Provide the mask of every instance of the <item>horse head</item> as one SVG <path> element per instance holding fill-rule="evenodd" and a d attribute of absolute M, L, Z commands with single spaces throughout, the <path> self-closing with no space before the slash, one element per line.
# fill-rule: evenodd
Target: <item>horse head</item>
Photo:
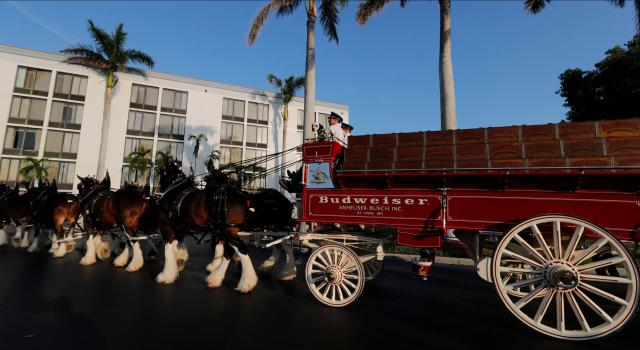
<path fill-rule="evenodd" d="M 212 189 L 213 188 L 217 188 L 221 186 L 229 184 L 230 182 L 229 176 L 224 172 L 218 169 L 212 169 L 209 173 L 204 179 L 206 183 L 206 188 Z"/>
<path fill-rule="evenodd" d="M 78 183 L 76 187 L 78 191 L 78 192 L 81 196 L 87 193 L 96 186 L 97 186 L 99 182 L 96 178 L 89 176 L 85 177 L 81 177 L 77 175 L 77 179 L 78 178 L 80 182 Z"/>

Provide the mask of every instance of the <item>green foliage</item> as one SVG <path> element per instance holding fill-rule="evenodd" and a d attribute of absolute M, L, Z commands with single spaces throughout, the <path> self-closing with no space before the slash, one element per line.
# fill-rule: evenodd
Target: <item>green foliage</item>
<path fill-rule="evenodd" d="M 128 167 L 129 167 L 130 172 L 135 171 L 139 177 L 145 178 L 147 171 L 152 168 L 153 164 L 151 158 L 152 149 L 145 149 L 144 147 L 140 147 L 136 150 L 131 152 L 128 157 L 129 163 Z"/>
<path fill-rule="evenodd" d="M 208 141 L 208 138 L 202 133 L 198 134 L 200 135 L 190 135 L 188 139 L 194 143 L 193 157 L 194 155 L 194 167 L 195 167 L 194 171 L 197 171 L 197 159 L 199 154 L 200 148 L 201 143 L 204 141 Z"/>
<path fill-rule="evenodd" d="M 284 105 L 287 106 L 295 96 L 296 91 L 304 86 L 305 78 L 302 76 L 294 77 L 296 76 L 289 76 L 283 80 L 272 74 L 267 75 L 267 82 L 277 89 L 281 96 Z"/>
<path fill-rule="evenodd" d="M 116 84 L 117 80 L 113 74 L 117 72 L 124 72 L 145 75 L 141 69 L 127 66 L 131 63 L 136 63 L 141 64 L 150 68 L 154 67 L 154 61 L 150 56 L 143 52 L 135 49 L 126 49 L 125 46 L 127 37 L 127 33 L 123 30 L 123 24 L 121 23 L 117 26 L 114 32 L 110 34 L 95 25 L 92 20 L 88 20 L 88 30 L 93 40 L 93 44 L 76 44 L 60 51 L 68 56 L 65 62 L 73 64 L 77 64 L 93 68 L 108 77 L 107 82 L 108 87 L 111 88 Z"/>
<path fill-rule="evenodd" d="M 220 158 L 220 151 L 218 150 L 212 150 L 212 151 L 207 158 L 204 163 L 204 164 L 206 168 L 209 173 L 216 169 L 216 163 Z"/>
<path fill-rule="evenodd" d="M 552 2 L 552 0 L 525 0 L 524 3 L 525 10 L 533 14 L 537 14 L 543 10 L 546 6 Z M 640 32 L 640 0 L 633 0 L 636 16 L 636 29 L 639 34 Z M 627 1 L 625 0 L 609 0 L 607 1 L 616 7 L 623 8 Z"/>
<path fill-rule="evenodd" d="M 30 182 L 36 182 L 41 180 L 43 181 L 47 179 L 49 175 L 48 172 L 48 167 L 45 165 L 46 159 L 37 159 L 33 157 L 28 157 L 23 160 L 23 165 L 19 172 L 19 174 L 25 181 Z"/>
<path fill-rule="evenodd" d="M 157 151 L 156 156 L 156 158 L 154 168 L 154 169 L 157 175 L 165 171 L 169 163 L 174 160 L 174 158 L 171 154 L 171 150 L 167 150 L 165 151 Z"/>
<path fill-rule="evenodd" d="M 605 59 L 595 64 L 595 70 L 585 71 L 578 68 L 569 69 L 560 75 L 561 86 L 557 93 L 565 99 L 564 106 L 568 108 L 567 117 L 568 121 L 576 121 L 606 119 L 617 119 L 635 117 L 640 117 L 640 35 L 636 35 L 632 40 L 626 43 L 625 47 L 616 46 L 607 51 Z"/>

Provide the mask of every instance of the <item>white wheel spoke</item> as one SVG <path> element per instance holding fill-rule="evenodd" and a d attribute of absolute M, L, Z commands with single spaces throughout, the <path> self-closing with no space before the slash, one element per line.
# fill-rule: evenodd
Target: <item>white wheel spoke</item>
<path fill-rule="evenodd" d="M 503 285 L 507 284 L 507 283 L 513 275 L 514 274 L 510 273 L 508 274 L 502 279 L 502 283 Z"/>
<path fill-rule="evenodd" d="M 322 254 L 318 254 L 317 257 L 324 266 L 317 264 L 320 266 L 322 266 L 322 268 L 325 268 L 329 266 L 330 264 L 322 256 Z M 314 261 L 314 265 L 315 264 L 318 262 Z"/>
<path fill-rule="evenodd" d="M 569 243 L 566 252 L 565 250 L 564 259 L 566 261 L 570 261 L 573 255 L 582 235 L 584 228 L 583 226 L 577 226 L 576 230 L 575 230 Z"/>
<path fill-rule="evenodd" d="M 541 303 L 534 317 L 534 322 L 535 320 L 536 324 L 540 324 L 553 298 L 553 297 L 556 293 L 557 292 L 550 288 L 547 290 L 545 295 L 541 302 Z"/>
<path fill-rule="evenodd" d="M 357 289 L 357 288 L 356 284 L 353 283 L 347 279 L 344 279 L 343 282 L 351 287 L 351 288 L 356 289 Z"/>
<path fill-rule="evenodd" d="M 323 276 L 319 276 L 312 279 L 312 283 L 316 283 L 317 282 L 325 279 L 325 276 L 321 275 Z"/>
<path fill-rule="evenodd" d="M 347 279 L 357 280 L 358 278 L 358 276 L 356 275 L 346 274 L 343 276 Z"/>
<path fill-rule="evenodd" d="M 564 293 L 556 293 L 556 314 L 557 330 L 561 332 L 565 332 L 565 318 Z"/>
<path fill-rule="evenodd" d="M 569 261 L 574 265 L 578 265 L 583 261 L 589 258 L 594 255 L 597 251 L 599 249 L 605 245 L 609 241 L 605 238 L 600 238 L 581 254 L 581 256 L 576 259 L 574 260 L 576 261 Z"/>
<path fill-rule="evenodd" d="M 531 227 L 532 230 L 536 239 L 541 247 L 547 259 L 552 259 L 552 256 L 548 246 L 545 241 L 544 238 L 539 230 L 539 229 L 536 224 L 532 224 Z"/>
<path fill-rule="evenodd" d="M 630 279 L 621 277 L 608 276 L 604 276 L 592 274 L 582 274 L 579 278 L 583 281 L 588 280 L 586 281 L 601 282 L 612 283 L 629 284 L 633 282 Z"/>
<path fill-rule="evenodd" d="M 322 269 L 321 270 L 323 273 L 326 269 L 327 265 L 324 265 L 319 262 L 316 260 L 315 259 L 312 263 L 313 266 L 316 266 Z"/>
<path fill-rule="evenodd" d="M 599 268 L 601 268 L 617 264 L 625 261 L 625 258 L 621 256 L 617 256 L 606 259 L 579 266 L 577 266 L 578 271 L 583 272 Z"/>
<path fill-rule="evenodd" d="M 342 288 L 339 286 L 343 285 L 341 284 L 339 285 L 338 285 L 336 289 L 337 289 L 339 300 L 343 300 L 344 298 L 342 291 Z"/>
<path fill-rule="evenodd" d="M 327 285 L 327 282 L 325 281 L 324 280 L 321 284 L 316 287 L 318 291 L 319 293 L 320 291 L 323 287 Z"/>
<path fill-rule="evenodd" d="M 553 231 L 554 251 L 554 255 L 556 259 L 562 259 L 562 249 L 561 232 L 561 228 L 560 221 L 554 221 L 553 224 Z"/>
<path fill-rule="evenodd" d="M 539 262 L 544 264 L 547 260 L 527 242 L 521 237 L 519 235 L 515 235 L 514 237 L 517 242 L 522 246 L 528 250 L 538 261 Z"/>
<path fill-rule="evenodd" d="M 332 259 L 331 252 L 329 251 L 325 251 L 325 256 L 327 260 L 330 263 L 327 265 L 333 265 L 334 263 Z"/>
<path fill-rule="evenodd" d="M 575 292 L 577 296 L 595 312 L 602 318 L 609 323 L 613 323 L 613 319 L 609 316 L 609 314 L 603 310 L 590 298 L 580 290 L 575 288 Z"/>
<path fill-rule="evenodd" d="M 542 278 L 534 278 L 536 279 L 524 280 L 505 285 L 505 288 L 509 289 L 513 289 L 520 288 L 538 283 L 542 282 Z"/>
<path fill-rule="evenodd" d="M 575 298 L 571 292 L 570 292 L 568 293 L 567 294 L 567 299 L 573 311 L 581 326 L 583 330 L 589 332 L 591 329 L 584 315 Z"/>
<path fill-rule="evenodd" d="M 502 272 L 517 273 L 538 274 L 542 273 L 542 271 L 543 270 L 522 268 L 510 267 L 506 266 L 508 267 L 499 267 L 499 271 Z"/>
<path fill-rule="evenodd" d="M 506 249 L 504 249 L 504 254 L 508 255 L 521 261 L 535 266 L 541 268 L 542 268 L 542 265 L 534 261 L 523 256 L 513 252 Z"/>
<path fill-rule="evenodd" d="M 344 284 L 345 283 L 341 283 L 340 286 L 340 287 L 344 292 L 347 296 L 348 297 L 349 297 L 353 294 L 352 293 Z"/>
<path fill-rule="evenodd" d="M 336 299 L 335 300 L 336 294 L 336 287 L 335 285 L 331 285 L 331 300 L 335 301 Z"/>
<path fill-rule="evenodd" d="M 532 300 L 536 297 L 544 292 L 545 288 L 544 284 L 540 284 L 539 286 L 534 288 L 532 291 L 522 298 L 515 303 L 515 306 L 520 309 L 526 305 Z"/>
<path fill-rule="evenodd" d="M 310 273 L 311 272 L 313 274 L 318 273 L 322 273 L 323 275 L 325 271 L 324 269 L 322 270 L 311 269 Z"/>
<path fill-rule="evenodd" d="M 620 305 L 627 306 L 628 302 L 627 301 L 609 293 L 591 285 L 581 281 L 578 286 L 597 295 Z"/>
<path fill-rule="evenodd" d="M 328 284 L 327 285 L 324 292 L 323 293 L 323 297 L 326 299 L 328 294 L 331 289 L 331 285 L 329 284 Z"/>

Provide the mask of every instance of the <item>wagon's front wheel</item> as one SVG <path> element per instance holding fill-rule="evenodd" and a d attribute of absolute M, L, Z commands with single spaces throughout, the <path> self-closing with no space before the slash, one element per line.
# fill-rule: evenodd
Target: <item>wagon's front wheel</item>
<path fill-rule="evenodd" d="M 314 251 L 310 256 L 307 262 L 305 272 L 307 286 L 315 298 L 326 305 L 334 307 L 343 307 L 348 305 L 357 299 L 363 290 L 365 282 L 365 271 L 363 266 L 355 252 L 349 248 L 341 245 L 330 244 L 322 246 Z"/>
<path fill-rule="evenodd" d="M 635 314 L 639 300 L 638 269 L 633 257 L 622 243 L 606 230 L 581 219 L 558 215 L 545 215 L 528 220 L 511 229 L 497 246 L 492 263 L 493 281 L 500 297 L 510 312 L 528 326 L 541 333 L 558 338 L 570 340 L 585 340 L 599 338 L 613 333 L 622 328 Z"/>

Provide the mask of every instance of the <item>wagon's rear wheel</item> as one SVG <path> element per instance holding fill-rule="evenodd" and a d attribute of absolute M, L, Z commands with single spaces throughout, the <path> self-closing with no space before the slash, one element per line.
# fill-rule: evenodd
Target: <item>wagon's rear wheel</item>
<path fill-rule="evenodd" d="M 638 269 L 633 257 L 621 242 L 607 231 L 586 221 L 571 217 L 558 215 L 547 215 L 528 220 L 511 229 L 502 239 L 495 251 L 492 265 L 493 281 L 500 297 L 511 313 L 531 328 L 550 336 L 571 340 L 588 340 L 610 335 L 623 327 L 635 314 L 639 300 Z"/>
<path fill-rule="evenodd" d="M 307 262 L 305 272 L 307 286 L 315 298 L 326 305 L 334 307 L 340 307 L 347 306 L 358 298 L 364 288 L 365 280 L 365 270 L 357 255 L 349 248 L 344 246 L 333 244 L 329 244 L 320 247 L 311 254 Z"/>

